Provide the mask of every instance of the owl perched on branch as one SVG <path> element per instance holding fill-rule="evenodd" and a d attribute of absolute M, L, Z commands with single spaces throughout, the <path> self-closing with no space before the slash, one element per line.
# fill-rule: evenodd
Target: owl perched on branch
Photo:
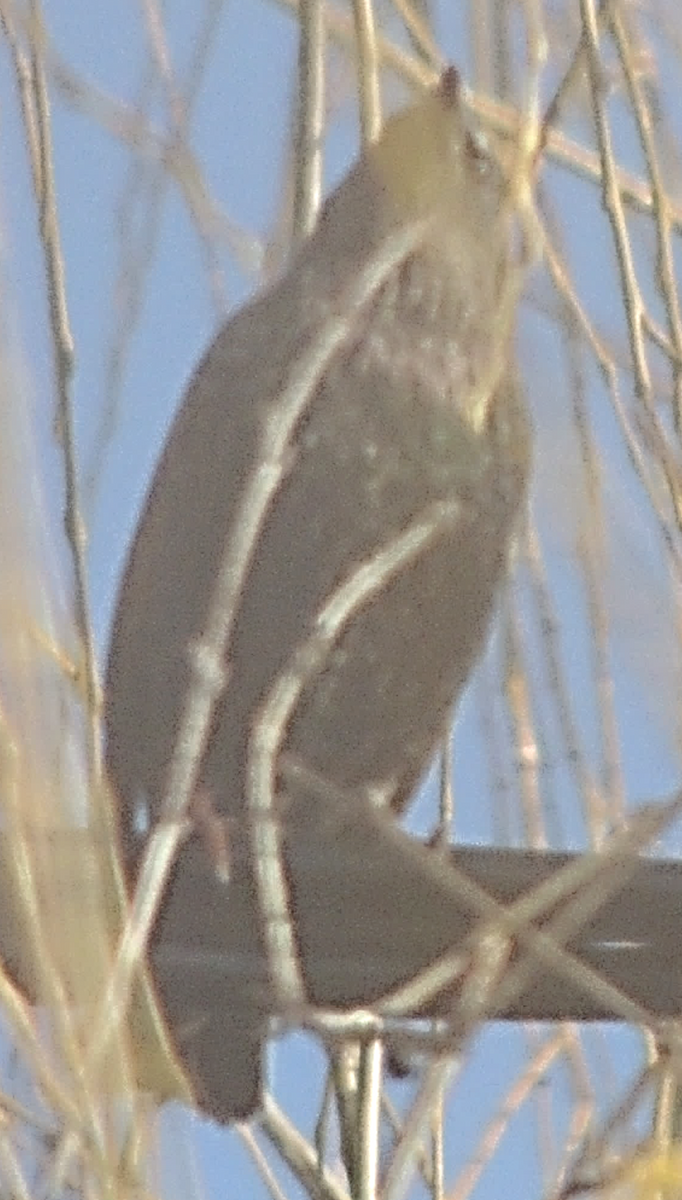
<path fill-rule="evenodd" d="M 253 732 L 279 680 L 292 678 L 294 700 L 272 733 L 276 750 L 274 805 L 281 819 L 303 974 L 308 956 L 303 931 L 315 914 L 297 912 L 301 891 L 290 843 L 295 829 L 298 856 L 307 836 L 334 855 L 334 828 L 326 833 L 306 773 L 339 797 L 352 796 L 399 813 L 410 799 L 487 639 L 530 469 L 530 429 L 513 355 L 513 307 L 519 269 L 512 251 L 514 215 L 507 175 L 465 107 L 458 73 L 450 67 L 435 87 L 391 120 L 324 205 L 315 232 L 297 251 L 279 281 L 230 319 L 212 342 L 190 382 L 159 462 L 124 573 L 114 621 L 105 696 L 108 773 L 116 795 L 125 863 L 133 885 L 146 830 L 161 817 L 173 754 L 196 677 L 192 655 L 216 606 L 216 580 L 234 558 L 231 618 L 223 655 L 224 677 L 204 736 L 194 748 L 196 785 L 187 812 L 193 830 L 179 855 L 160 913 L 151 949 L 174 942 L 173 966 L 157 975 L 161 999 L 207 1109 L 224 1120 L 245 1117 L 259 1104 L 261 1046 L 267 1017 L 261 984 L 246 975 L 211 1012 L 203 973 L 219 954 L 221 921 L 229 924 L 239 895 L 244 948 L 260 944 L 262 929 L 245 808 Z M 369 1002 L 373 996 L 344 994 L 312 997 L 327 1004 Z M 250 523 L 249 499 L 263 480 L 260 508 Z M 206 824 L 219 832 L 212 852 Z"/>

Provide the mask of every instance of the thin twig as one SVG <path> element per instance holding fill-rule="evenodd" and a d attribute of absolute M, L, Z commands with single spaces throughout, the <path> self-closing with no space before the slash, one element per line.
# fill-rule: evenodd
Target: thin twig
<path fill-rule="evenodd" d="M 299 23 L 298 90 L 296 101 L 296 126 L 294 150 L 294 171 L 293 238 L 296 243 L 312 232 L 316 222 L 321 199 L 322 179 L 322 142 L 324 131 L 325 103 L 325 21 L 323 0 L 301 0 Z"/>

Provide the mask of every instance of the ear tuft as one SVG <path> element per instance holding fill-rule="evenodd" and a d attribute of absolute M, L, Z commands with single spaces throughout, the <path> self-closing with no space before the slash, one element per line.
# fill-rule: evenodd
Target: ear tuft
<path fill-rule="evenodd" d="M 451 63 L 443 72 L 440 80 L 439 87 L 443 102 L 446 106 L 454 108 L 460 102 L 461 94 L 461 77 L 457 68 Z"/>

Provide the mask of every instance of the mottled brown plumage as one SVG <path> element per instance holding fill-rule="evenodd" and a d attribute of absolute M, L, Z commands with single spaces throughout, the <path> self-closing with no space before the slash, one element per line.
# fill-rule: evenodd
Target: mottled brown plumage
<path fill-rule="evenodd" d="M 231 538 L 240 497 L 263 457 L 263 433 L 296 366 L 332 325 L 343 333 L 306 397 L 287 452 L 286 473 L 268 510 L 241 593 L 227 657 L 227 684 L 214 713 L 199 776 L 200 792 L 215 813 L 233 818 L 230 884 L 216 883 L 207 854 L 205 887 L 224 889 L 226 922 L 230 920 L 229 892 L 253 887 L 243 826 L 246 760 L 254 715 L 296 650 L 313 632 L 317 615 L 349 573 L 441 503 L 457 502 L 457 519 L 436 528 L 422 551 L 352 614 L 320 671 L 307 682 L 282 738 L 283 748 L 335 788 L 405 806 L 486 641 L 529 471 L 529 431 L 504 313 L 515 269 L 511 254 L 512 220 L 503 173 L 479 141 L 461 99 L 456 74 L 449 70 L 437 88 L 388 123 L 379 142 L 367 150 L 321 212 L 319 224 L 278 283 L 231 319 L 216 336 L 191 381 L 160 460 L 125 571 L 114 622 L 106 688 L 107 767 L 118 798 L 124 849 L 133 878 L 139 847 L 140 808 L 154 821 L 167 787 L 167 771 L 191 680 L 188 650 L 203 630 L 217 572 Z M 260 1022 L 257 993 L 227 999 L 224 1013 L 205 1015 L 196 976 L 178 969 L 173 983 L 160 987 L 171 1021 L 179 1031 L 189 1019 L 193 1032 L 186 1044 L 209 1109 L 224 1119 L 246 1114 L 258 1103 Z M 316 820 L 314 801 L 287 786 L 288 819 L 302 829 Z M 205 1081 L 211 1036 L 235 1047 L 220 1080 Z M 346 306 L 355 280 L 373 259 L 382 278 L 353 307 Z M 201 946 L 202 921 L 198 908 L 187 920 L 187 946 Z M 390 269 L 380 266 L 403 230 L 408 239 Z M 169 895 L 183 887 L 182 850 Z M 259 935 L 256 911 L 244 945 Z"/>

